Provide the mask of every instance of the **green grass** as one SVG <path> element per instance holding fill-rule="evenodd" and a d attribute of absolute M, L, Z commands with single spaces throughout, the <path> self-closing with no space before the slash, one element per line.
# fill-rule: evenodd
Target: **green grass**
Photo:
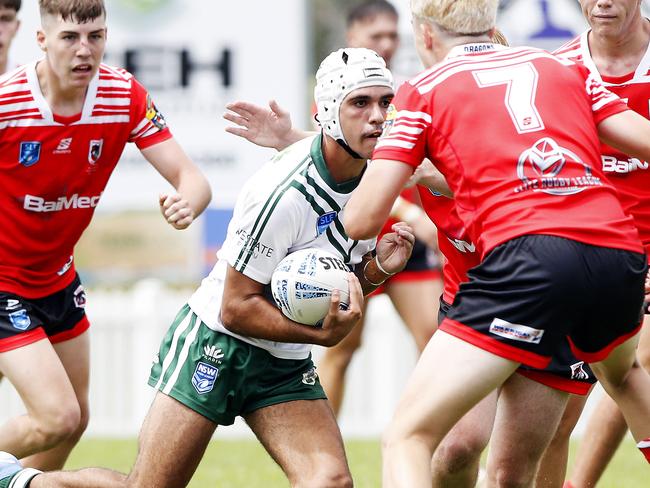
<path fill-rule="evenodd" d="M 214 440 L 210 445 L 198 470 L 189 486 L 195 488 L 244 488 L 259 487 L 270 488 L 281 487 L 286 488 L 288 484 L 281 471 L 269 457 L 260 445 L 255 440 L 227 441 Z M 136 440 L 110 440 L 90 439 L 82 441 L 73 453 L 66 468 L 77 469 L 86 466 L 102 466 L 128 472 L 135 456 L 136 448 Z M 648 467 L 631 440 L 625 440 L 597 488 L 640 488 L 648 486 Z M 378 488 L 380 484 L 380 451 L 378 441 L 347 441 L 346 445 L 350 464 L 357 488 Z M 572 453 L 576 446 L 572 444 Z"/>

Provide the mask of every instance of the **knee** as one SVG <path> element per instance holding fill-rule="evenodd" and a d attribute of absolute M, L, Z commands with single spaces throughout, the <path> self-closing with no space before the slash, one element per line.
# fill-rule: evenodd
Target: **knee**
<path fill-rule="evenodd" d="M 524 463 L 510 463 L 506 461 L 498 464 L 494 469 L 488 466 L 488 475 L 490 482 L 490 486 L 495 486 L 501 488 L 524 488 L 532 485 L 536 470 L 536 465 L 532 467 Z"/>
<path fill-rule="evenodd" d="M 471 468 L 476 469 L 480 461 L 481 454 L 487 443 L 483 442 L 479 439 L 458 440 L 444 440 L 434 453 L 432 466 L 434 471 L 440 474 L 457 474 Z"/>
<path fill-rule="evenodd" d="M 58 406 L 48 411 L 47 416 L 35 419 L 34 433 L 38 439 L 39 443 L 45 448 L 52 447 L 64 441 L 73 435 L 79 429 L 82 417 L 79 405 L 75 402 L 70 402 Z"/>
<path fill-rule="evenodd" d="M 299 475 L 299 479 L 290 480 L 292 488 L 353 488 L 353 482 L 352 477 L 348 469 L 344 466 L 335 467 L 331 466 L 319 466 L 317 472 L 306 475 L 304 474 Z"/>

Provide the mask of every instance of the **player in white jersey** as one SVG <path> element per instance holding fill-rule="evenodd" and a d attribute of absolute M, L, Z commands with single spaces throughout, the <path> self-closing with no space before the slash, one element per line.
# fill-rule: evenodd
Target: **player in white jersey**
<path fill-rule="evenodd" d="M 375 240 L 353 241 L 345 235 L 341 222 L 347 200 L 360 180 L 379 135 L 393 94 L 392 77 L 379 55 L 366 49 L 342 49 L 325 58 L 318 73 L 315 94 L 323 133 L 293 145 L 276 156 L 248 181 L 239 197 L 217 265 L 172 323 L 152 367 L 150 383 L 159 390 L 141 431 L 138 456 L 130 476 L 103 469 L 38 474 L 37 470 L 23 469 L 10 456 L 0 463 L 0 488 L 57 486 L 76 487 L 178 487 L 187 485 L 216 427 L 233 423 L 236 416 L 242 416 L 294 486 L 352 487 L 352 482 L 340 433 L 321 386 L 310 356 L 310 343 L 330 346 L 339 342 L 358 323 L 363 303 L 362 293 L 367 293 L 404 267 L 415 242 L 410 228 L 401 222 L 378 243 L 375 257 L 371 252 Z M 285 317 L 268 296 L 268 285 L 276 265 L 291 251 L 314 247 L 329 250 L 355 271 L 349 275 L 350 301 L 348 310 L 340 310 L 338 293 L 334 293 L 328 315 L 320 328 L 298 324 Z"/>

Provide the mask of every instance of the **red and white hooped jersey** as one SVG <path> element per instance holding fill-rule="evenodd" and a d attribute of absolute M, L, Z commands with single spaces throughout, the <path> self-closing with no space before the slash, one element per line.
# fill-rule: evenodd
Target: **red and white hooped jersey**
<path fill-rule="evenodd" d="M 601 144 L 602 170 L 619 192 L 624 209 L 633 217 L 646 251 L 650 249 L 650 162 L 631 157 L 605 144 Z M 644 117 L 650 119 L 650 46 L 634 72 L 618 77 L 603 76 L 599 72 L 591 56 L 588 43 L 588 30 L 554 52 L 557 56 L 568 59 L 585 66 L 596 79 L 626 102 L 630 108 Z"/>
<path fill-rule="evenodd" d="M 0 251 L 0 290 L 31 298 L 46 296 L 67 286 L 75 276 L 72 258 L 74 246 L 89 223 L 109 178 L 127 142 L 134 142 L 141 149 L 169 139 L 171 135 L 162 116 L 157 110 L 146 91 L 129 72 L 102 64 L 89 86 L 82 112 L 76 116 L 64 117 L 53 114 L 41 91 L 34 61 L 0 77 Z"/>
<path fill-rule="evenodd" d="M 595 245 L 642 252 L 641 244 L 631 218 L 624 213 L 614 187 L 605 180 L 600 167 L 600 147 L 596 126 L 601 120 L 627 109 L 626 105 L 591 76 L 586 68 L 539 49 L 527 48 L 508 48 L 488 43 L 456 46 L 444 61 L 427 70 L 400 87 L 393 103 L 395 109 L 387 120 L 387 131 L 377 144 L 372 158 L 401 161 L 415 167 L 428 156 L 445 176 L 454 194 L 457 211 L 469 234 L 483 255 L 501 243 L 525 234 L 548 234 Z"/>

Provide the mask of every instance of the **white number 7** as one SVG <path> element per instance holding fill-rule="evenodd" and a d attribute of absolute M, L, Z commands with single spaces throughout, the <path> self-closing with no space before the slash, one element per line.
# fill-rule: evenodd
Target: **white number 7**
<path fill-rule="evenodd" d="M 504 102 L 516 129 L 519 134 L 544 130 L 544 124 L 535 106 L 535 99 L 539 74 L 532 63 L 525 63 L 516 65 L 473 71 L 473 75 L 479 87 L 484 88 L 505 84 L 507 86 Z"/>

